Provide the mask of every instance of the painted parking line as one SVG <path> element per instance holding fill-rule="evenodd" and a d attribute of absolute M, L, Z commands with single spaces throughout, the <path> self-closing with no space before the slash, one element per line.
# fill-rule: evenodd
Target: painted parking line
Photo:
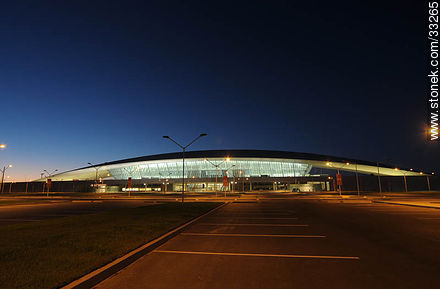
<path fill-rule="evenodd" d="M 25 218 L 21 218 L 23 219 L 0 219 L 0 222 L 30 222 L 41 221 L 41 219 Z"/>
<path fill-rule="evenodd" d="M 288 226 L 295 227 L 307 227 L 310 225 L 304 224 L 263 224 L 257 223 L 259 224 L 253 223 L 199 223 L 195 225 L 201 225 L 220 226 L 271 226 L 290 227 Z"/>
<path fill-rule="evenodd" d="M 229 217 L 225 217 L 220 216 L 216 217 L 207 217 L 210 219 L 221 218 L 225 218 L 232 219 L 230 218 L 241 219 L 269 219 L 284 220 L 282 219 L 291 220 L 296 220 L 299 218 L 297 217 L 266 217 L 268 218 L 262 217 Z"/>
<path fill-rule="evenodd" d="M 241 213 L 250 214 L 256 214 L 260 213 L 267 214 L 288 214 L 297 213 L 295 212 L 290 210 L 280 211 L 267 211 L 263 210 L 259 211 L 254 211 L 246 210 L 243 212 L 237 212 L 237 210 L 231 210 L 225 211 L 227 210 L 223 210 L 219 212 L 226 213 L 230 213 L 243 214 Z"/>
<path fill-rule="evenodd" d="M 235 256 L 258 257 L 264 257 L 287 258 L 301 258 L 324 259 L 335 259 L 356 260 L 360 260 L 360 258 L 355 256 L 337 256 L 315 255 L 298 255 L 276 254 L 266 254 L 244 253 L 222 252 L 212 252 L 190 251 L 158 250 L 154 250 L 153 253 L 161 253 L 180 254 L 203 255 L 208 255 L 231 256 Z"/>
<path fill-rule="evenodd" d="M 285 238 L 326 238 L 326 236 L 320 235 L 301 235 L 273 234 L 234 234 L 214 233 L 181 233 L 181 235 L 194 236 L 214 236 L 235 237 L 264 237 Z"/>
<path fill-rule="evenodd" d="M 393 215 L 435 215 L 435 213 L 433 212 L 389 212 L 386 214 Z M 385 211 L 384 213 L 386 213 Z"/>

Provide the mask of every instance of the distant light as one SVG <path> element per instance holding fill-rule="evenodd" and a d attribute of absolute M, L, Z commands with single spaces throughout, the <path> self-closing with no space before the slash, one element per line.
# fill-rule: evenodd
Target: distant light
<path fill-rule="evenodd" d="M 412 167 L 410 170 L 411 171 L 413 171 Z"/>
<path fill-rule="evenodd" d="M 12 164 L 9 164 L 8 167 L 12 167 Z"/>
<path fill-rule="evenodd" d="M 398 171 L 400 169 L 396 168 L 394 170 Z"/>
<path fill-rule="evenodd" d="M 2 149 L 6 148 L 6 144 L 0 144 L 0 149 Z"/>
<path fill-rule="evenodd" d="M 329 162 L 327 162 L 326 165 L 329 166 L 332 164 Z"/>
<path fill-rule="evenodd" d="M 419 172 L 419 174 L 423 174 L 423 172 Z"/>
<path fill-rule="evenodd" d="M 433 175 L 434 175 L 434 172 L 430 173 Z"/>
<path fill-rule="evenodd" d="M 347 161 L 346 165 L 350 165 L 349 161 L 348 163 Z"/>
<path fill-rule="evenodd" d="M 230 157 L 227 157 L 226 160 L 228 163 L 230 161 Z"/>

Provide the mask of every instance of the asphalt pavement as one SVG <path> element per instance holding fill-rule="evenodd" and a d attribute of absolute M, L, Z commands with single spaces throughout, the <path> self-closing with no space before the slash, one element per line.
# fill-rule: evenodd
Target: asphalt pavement
<path fill-rule="evenodd" d="M 404 288 L 440 288 L 440 210 L 379 203 L 361 199 L 303 198 L 296 196 L 283 197 L 231 203 L 212 214 L 201 219 L 178 235 L 127 267 L 100 283 L 95 288 L 214 288 Z"/>

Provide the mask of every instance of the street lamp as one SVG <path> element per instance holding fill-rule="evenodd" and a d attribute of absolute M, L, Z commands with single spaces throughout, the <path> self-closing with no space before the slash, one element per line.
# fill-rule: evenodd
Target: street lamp
<path fill-rule="evenodd" d="M 3 192 L 4 186 L 4 177 L 6 169 L 12 167 L 12 166 L 10 163 L 8 166 L 4 166 L 2 171 L 1 186 L 1 192 Z"/>
<path fill-rule="evenodd" d="M 359 185 L 358 170 L 358 166 L 356 161 L 355 163 L 355 167 L 356 177 L 356 181 L 357 189 L 358 197 L 360 197 L 360 190 Z"/>
<path fill-rule="evenodd" d="M 56 169 L 51 173 L 50 174 L 47 170 L 43 170 L 44 173 L 45 171 L 48 175 L 48 177 L 51 177 L 54 173 L 58 171 L 58 169 Z"/>
<path fill-rule="evenodd" d="M 99 167 L 95 166 L 90 162 L 88 162 L 89 165 L 94 167 L 95 171 L 95 185 L 97 183 L 97 179 Z"/>
<path fill-rule="evenodd" d="M 379 189 L 379 193 L 382 194 L 382 189 L 380 176 L 380 172 L 379 161 L 376 162 L 377 168 L 378 183 Z M 389 162 L 392 160 L 388 158 L 388 159 L 383 160 L 380 162 Z"/>
<path fill-rule="evenodd" d="M 6 144 L 0 144 L 0 149 L 2 150 L 6 148 L 7 147 Z"/>
<path fill-rule="evenodd" d="M 426 177 L 427 181 L 428 191 L 431 191 L 430 183 L 429 178 L 429 174 L 427 174 Z M 435 175 L 435 173 L 433 172 L 430 174 Z"/>
<path fill-rule="evenodd" d="M 340 175 L 340 168 L 341 170 L 344 166 L 349 165 L 351 164 L 349 163 L 348 162 L 343 165 L 340 167 L 334 167 L 331 162 L 327 162 L 326 165 L 337 169 L 337 174 Z M 341 185 L 338 184 L 338 189 L 340 197 L 342 195 L 341 191 L 342 189 Z"/>
<path fill-rule="evenodd" d="M 235 177 L 233 174 L 233 181 L 232 192 L 234 191 L 235 183 Z M 227 172 L 232 168 L 236 166 L 234 165 L 233 165 L 224 171 L 227 176 Z M 224 192 L 224 196 L 226 199 L 226 189 Z"/>
<path fill-rule="evenodd" d="M 184 189 L 185 181 L 184 169 L 185 167 L 185 152 L 188 147 L 195 142 L 200 138 L 206 136 L 207 134 L 205 133 L 203 133 L 201 134 L 188 144 L 185 146 L 184 146 L 180 144 L 169 136 L 163 136 L 163 138 L 168 139 L 173 142 L 177 145 L 182 149 L 182 165 L 183 163 L 182 172 L 182 205 L 184 202 L 184 193 L 185 187 Z"/>
<path fill-rule="evenodd" d="M 404 180 L 405 192 L 408 193 L 407 182 L 406 177 L 406 173 L 408 173 L 404 170 L 402 171 L 404 178 Z M 396 171 L 399 171 L 399 168 L 395 168 Z"/>
<path fill-rule="evenodd" d="M 47 178 L 50 178 L 54 173 L 58 171 L 58 169 L 56 169 L 50 173 L 46 170 L 43 170 L 43 172 L 46 172 L 48 176 Z M 47 187 L 47 198 L 49 195 L 50 185 L 48 182 Z M 43 188 L 43 194 L 44 192 L 44 186 Z"/>
<path fill-rule="evenodd" d="M 216 170 L 216 182 L 215 187 L 216 193 L 216 197 L 218 197 L 218 167 L 225 162 L 229 162 L 231 158 L 227 157 L 221 162 L 216 164 L 212 162 L 206 158 L 204 160 L 208 162 L 214 166 L 215 166 Z"/>

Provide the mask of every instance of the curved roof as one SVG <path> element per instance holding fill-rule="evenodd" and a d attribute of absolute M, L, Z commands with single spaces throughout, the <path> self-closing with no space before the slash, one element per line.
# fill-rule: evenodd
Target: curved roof
<path fill-rule="evenodd" d="M 338 162 L 345 163 L 347 162 L 365 165 L 376 166 L 377 164 L 373 162 L 359 160 L 318 154 L 295 152 L 282 151 L 266 150 L 244 150 L 231 149 L 227 150 L 214 150 L 192 151 L 185 151 L 185 158 L 220 158 L 228 156 L 232 158 L 236 157 L 245 158 L 268 158 L 285 159 L 308 160 L 331 162 Z M 174 153 L 169 153 L 152 155 L 126 159 L 99 164 L 94 166 L 110 165 L 144 161 L 175 159 L 182 158 L 182 152 L 176 152 Z M 382 167 L 394 168 L 391 166 L 382 164 L 378 164 Z"/>
<path fill-rule="evenodd" d="M 380 168 L 380 175 L 399 176 L 413 176 L 421 174 L 415 171 L 404 169 L 396 169 L 392 166 L 373 162 L 326 155 L 308 153 L 266 150 L 246 150 L 229 149 L 225 150 L 185 151 L 185 159 L 216 158 L 221 158 L 230 157 L 231 159 L 248 158 L 262 159 L 293 160 L 319 168 L 336 169 L 343 171 L 357 172 L 367 174 L 377 174 Z M 95 168 L 102 167 L 107 168 L 100 172 L 105 173 L 105 170 L 119 165 L 124 166 L 132 163 L 173 160 L 182 159 L 182 152 L 170 153 L 151 155 L 108 162 L 76 169 L 65 172 L 52 176 L 52 178 L 61 180 L 72 179 L 95 178 Z"/>

